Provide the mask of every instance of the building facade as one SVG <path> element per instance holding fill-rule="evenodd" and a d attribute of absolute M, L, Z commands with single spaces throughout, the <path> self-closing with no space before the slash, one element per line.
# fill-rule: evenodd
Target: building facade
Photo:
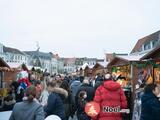
<path fill-rule="evenodd" d="M 53 57 L 53 53 L 49 52 L 51 53 L 46 53 L 38 51 L 25 51 L 26 54 L 30 56 L 29 60 L 28 61 L 28 65 L 31 66 L 39 68 L 43 70 L 43 71 L 46 70 L 50 73 L 53 74 L 57 73 L 57 68 L 58 64 L 57 59 Z"/>
<path fill-rule="evenodd" d="M 25 53 L 20 51 L 20 50 L 14 48 L 8 47 L 3 46 L 3 52 L 5 56 L 5 61 L 8 63 L 13 63 L 24 64 L 22 63 L 27 64 L 27 57 Z"/>

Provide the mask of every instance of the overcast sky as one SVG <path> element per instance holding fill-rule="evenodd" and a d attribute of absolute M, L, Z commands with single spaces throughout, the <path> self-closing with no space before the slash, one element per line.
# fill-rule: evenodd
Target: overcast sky
<path fill-rule="evenodd" d="M 160 30 L 160 0 L 0 0 L 0 42 L 7 46 L 13 47 L 22 50 L 36 50 L 36 41 L 38 41 L 40 46 L 40 51 L 58 53 L 62 57 L 81 57 L 85 56 L 90 57 L 96 57 L 103 58 L 104 52 L 108 52 L 129 53 L 136 43 L 138 39 L 157 31 Z"/>

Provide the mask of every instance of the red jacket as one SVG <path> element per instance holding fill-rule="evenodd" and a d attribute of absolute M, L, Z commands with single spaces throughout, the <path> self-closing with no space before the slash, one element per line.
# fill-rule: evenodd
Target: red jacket
<path fill-rule="evenodd" d="M 116 112 L 117 109 L 125 109 L 127 106 L 126 96 L 125 95 L 120 85 L 120 84 L 117 83 L 111 80 L 108 80 L 104 82 L 101 86 L 97 88 L 94 99 L 95 102 L 99 103 L 101 110 L 99 114 L 96 119 L 101 120 L 122 120 L 122 118 L 121 113 Z"/>

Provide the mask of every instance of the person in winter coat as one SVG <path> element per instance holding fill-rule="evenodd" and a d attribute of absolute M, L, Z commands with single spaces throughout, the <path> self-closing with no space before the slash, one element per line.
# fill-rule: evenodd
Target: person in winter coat
<path fill-rule="evenodd" d="M 89 78 L 86 77 L 83 81 L 83 82 L 79 89 L 78 90 L 78 91 L 75 98 L 76 103 L 77 107 L 76 106 L 77 110 L 77 114 L 78 120 L 90 120 L 91 118 L 87 116 L 84 109 L 85 105 L 82 106 L 82 104 L 92 101 L 94 97 L 95 93 L 95 91 L 93 87 L 89 85 Z M 81 103 L 82 102 L 84 103 Z"/>
<path fill-rule="evenodd" d="M 127 104 L 126 97 L 120 85 L 120 84 L 117 83 L 113 81 L 110 74 L 109 73 L 105 75 L 105 79 L 103 84 L 97 88 L 94 99 L 94 102 L 97 102 L 100 106 L 100 114 L 99 112 L 98 116 L 97 116 L 92 119 L 99 120 L 122 120 L 122 116 L 119 112 L 120 109 L 124 109 L 127 108 Z"/>
<path fill-rule="evenodd" d="M 68 98 L 68 94 L 67 91 L 61 88 L 57 87 L 57 83 L 54 79 L 53 81 L 49 82 L 47 86 L 48 86 L 47 88 L 50 94 L 49 95 L 48 99 L 47 104 L 44 108 L 45 113 L 46 111 L 47 116 L 51 115 L 55 115 L 59 116 L 62 120 L 65 120 L 65 109 L 63 103 L 62 97 L 66 98 L 67 96 Z"/>
<path fill-rule="evenodd" d="M 73 119 L 74 112 L 73 114 L 73 102 L 71 96 L 71 92 L 70 87 L 68 81 L 64 80 L 60 86 L 60 88 L 62 88 L 68 92 L 68 97 L 66 97 L 62 96 L 63 104 L 64 104 L 65 112 L 66 120 L 68 120 L 71 115 Z"/>
<path fill-rule="evenodd" d="M 10 86 L 11 90 L 9 94 L 13 96 L 13 97 L 16 101 L 17 102 L 22 102 L 23 100 L 24 95 L 24 91 L 22 88 L 19 93 L 18 91 L 19 85 L 20 84 L 16 81 L 13 81 Z"/>
<path fill-rule="evenodd" d="M 142 100 L 141 116 L 140 120 L 160 120 L 160 102 L 157 96 L 159 96 L 160 92 L 160 91 L 159 87 L 155 84 L 150 84 L 146 86 L 144 92 L 144 93 L 141 100 Z"/>
<path fill-rule="evenodd" d="M 75 105 L 75 97 L 81 84 L 80 79 L 77 78 L 71 83 L 70 88 L 71 88 L 72 100 L 74 103 Z"/>
<path fill-rule="evenodd" d="M 9 120 L 44 120 L 45 116 L 44 115 L 43 107 L 34 100 L 36 96 L 36 88 L 33 86 L 31 86 L 27 88 L 26 91 L 26 95 L 27 99 L 22 102 L 16 103 L 14 107 L 11 115 Z"/>
<path fill-rule="evenodd" d="M 3 111 L 8 111 L 12 110 L 16 102 L 14 98 L 10 95 L 4 98 L 4 100 Z"/>

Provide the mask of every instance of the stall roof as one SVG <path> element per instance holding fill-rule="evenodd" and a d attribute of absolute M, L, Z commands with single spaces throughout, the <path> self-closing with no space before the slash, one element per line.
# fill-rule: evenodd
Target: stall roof
<path fill-rule="evenodd" d="M 142 55 L 129 55 L 125 56 L 115 56 L 114 59 L 106 66 L 109 66 L 115 63 L 116 61 L 121 60 L 125 62 L 126 63 L 128 63 L 132 61 L 140 61 L 140 59 L 144 56 Z"/>
<path fill-rule="evenodd" d="M 125 56 L 115 56 L 121 59 L 124 59 L 128 61 L 138 61 L 145 55 L 129 55 Z"/>
<path fill-rule="evenodd" d="M 0 59 L 0 67 L 8 67 L 9 69 L 9 65 L 1 58 Z"/>
<path fill-rule="evenodd" d="M 7 62 L 9 63 L 7 64 L 11 67 L 9 68 L 20 68 L 22 64 L 18 63 Z"/>
<path fill-rule="evenodd" d="M 87 66 L 90 66 L 86 63 L 84 63 L 81 68 L 84 70 Z"/>
<path fill-rule="evenodd" d="M 107 66 L 109 62 L 96 62 L 99 64 L 104 67 L 106 67 Z"/>

